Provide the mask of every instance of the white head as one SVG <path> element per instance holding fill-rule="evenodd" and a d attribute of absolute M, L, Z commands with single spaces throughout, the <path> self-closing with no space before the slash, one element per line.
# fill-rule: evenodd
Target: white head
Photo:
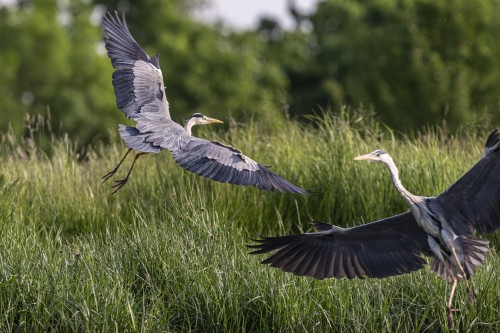
<path fill-rule="evenodd" d="M 382 162 L 387 164 L 388 163 L 392 160 L 391 156 L 386 152 L 383 150 L 376 150 L 372 152 L 367 154 L 359 156 L 353 159 L 358 160 L 365 160 L 370 162 L 374 161 L 375 162 Z"/>
<path fill-rule="evenodd" d="M 423 200 L 423 197 L 415 196 L 405 189 L 401 182 L 399 178 L 399 173 L 397 168 L 392 158 L 388 153 L 383 150 L 376 150 L 370 153 L 356 157 L 355 160 L 365 160 L 371 162 L 380 162 L 384 163 L 387 167 L 391 175 L 391 178 L 398 191 L 409 204 L 412 205 Z"/>
<path fill-rule="evenodd" d="M 213 118 L 208 117 L 200 113 L 196 113 L 192 115 L 186 120 L 184 127 L 187 132 L 191 135 L 191 129 L 193 125 L 209 124 L 216 123 L 223 123 L 223 121 Z"/>
<path fill-rule="evenodd" d="M 188 123 L 192 123 L 192 125 L 206 124 L 217 123 L 222 123 L 224 122 L 217 119 L 208 117 L 200 113 L 196 113 L 192 115 L 187 119 L 186 124 Z"/>

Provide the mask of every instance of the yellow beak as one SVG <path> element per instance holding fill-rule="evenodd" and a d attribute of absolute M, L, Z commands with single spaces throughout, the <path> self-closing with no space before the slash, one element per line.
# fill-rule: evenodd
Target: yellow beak
<path fill-rule="evenodd" d="M 354 160 L 371 160 L 371 154 L 364 154 L 366 155 L 361 155 L 354 158 Z"/>
<path fill-rule="evenodd" d="M 206 120 L 210 123 L 223 123 L 223 121 L 213 118 L 206 117 L 208 118 Z"/>

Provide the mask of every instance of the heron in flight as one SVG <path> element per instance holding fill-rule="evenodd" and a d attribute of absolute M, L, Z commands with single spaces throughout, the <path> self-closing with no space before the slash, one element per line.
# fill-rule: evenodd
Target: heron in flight
<path fill-rule="evenodd" d="M 149 57 L 130 34 L 124 16 L 120 17 L 107 13 L 102 20 L 105 46 L 114 68 L 113 83 L 118 108 L 122 110 L 126 117 L 137 122 L 135 127 L 119 125 L 119 132 L 128 150 L 115 168 L 103 177 L 104 183 L 115 174 L 129 153 L 133 150 L 138 151 L 125 178 L 115 182 L 113 194 L 126 184 L 137 160 L 140 156 L 150 153 L 158 153 L 162 150 L 169 150 L 176 162 L 182 167 L 194 173 L 220 182 L 240 185 L 255 186 L 262 190 L 296 193 L 307 195 L 309 192 L 296 186 L 272 172 L 266 167 L 249 158 L 233 147 L 214 141 L 209 141 L 192 136 L 191 131 L 192 126 L 202 124 L 222 123 L 222 121 L 197 113 L 189 117 L 184 127 L 171 120 L 163 79 L 158 56 Z"/>
<path fill-rule="evenodd" d="M 500 227 L 500 133 L 497 129 L 491 133 L 487 140 L 483 156 L 466 174 L 445 191 L 436 197 L 425 197 L 412 194 L 402 185 L 398 175 L 398 170 L 391 156 L 381 149 L 354 159 L 385 163 L 388 169 L 395 187 L 410 207 L 410 211 L 370 223 L 350 228 L 343 228 L 320 222 L 312 222 L 315 232 L 277 237 L 263 237 L 254 241 L 258 243 L 248 247 L 256 249 L 251 254 L 275 252 L 262 262 L 300 276 L 310 276 L 318 279 L 331 278 L 380 278 L 408 273 L 421 269 L 426 262 L 422 256 L 432 257 L 431 270 L 443 279 L 452 282 L 451 292 L 447 305 L 447 317 L 449 324 L 453 328 L 452 302 L 458 280 L 465 280 L 469 297 L 474 301 L 474 296 L 468 285 L 468 280 L 473 274 L 476 268 L 484 262 L 488 248 L 488 240 L 473 237 L 474 232 L 491 233 Z"/>

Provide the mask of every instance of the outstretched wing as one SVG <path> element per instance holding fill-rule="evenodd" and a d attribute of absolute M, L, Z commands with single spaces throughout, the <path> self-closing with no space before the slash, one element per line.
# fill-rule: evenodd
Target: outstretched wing
<path fill-rule="evenodd" d="M 317 232 L 277 237 L 264 237 L 255 241 L 260 244 L 248 246 L 255 249 L 251 254 L 267 253 L 273 251 L 277 251 L 262 262 L 299 276 L 309 276 L 317 279 L 332 278 L 361 278 L 365 277 L 380 278 L 407 273 L 421 269 L 426 262 L 420 255 L 432 255 L 427 240 L 427 234 L 418 226 L 411 213 L 407 212 L 402 214 L 352 228 L 342 228 L 319 222 L 313 224 Z"/>
<path fill-rule="evenodd" d="M 150 113 L 142 114 L 136 118 L 138 131 L 145 142 L 149 143 L 156 147 L 170 150 L 176 162 L 182 167 L 196 174 L 221 182 L 239 185 L 256 186 L 262 190 L 296 193 L 307 195 L 309 192 L 294 185 L 253 160 L 242 154 L 239 150 L 215 141 L 209 141 L 191 136 L 179 125 L 162 115 Z"/>
<path fill-rule="evenodd" d="M 110 58 L 113 66 L 116 70 L 113 74 L 113 84 L 116 96 L 117 105 L 124 113 L 126 117 L 134 119 L 138 114 L 146 112 L 160 112 L 165 114 L 170 118 L 168 102 L 165 95 L 165 89 L 157 55 L 150 58 L 134 39 L 130 33 L 126 24 L 124 16 L 120 19 L 117 13 L 114 17 L 111 13 L 107 13 L 103 18 L 102 24 L 104 33 L 104 40 L 108 55 Z"/>
<path fill-rule="evenodd" d="M 176 162 L 182 167 L 192 172 L 200 175 L 220 182 L 241 185 L 256 186 L 261 190 L 297 193 L 305 195 L 310 193 L 294 185 L 271 171 L 266 167 L 258 163 L 246 156 L 240 151 L 234 148 L 215 141 L 208 141 L 194 137 L 190 137 L 184 145 L 178 150 L 173 152 L 173 156 Z"/>
<path fill-rule="evenodd" d="M 489 233 L 493 232 L 500 227 L 500 133 L 497 129 L 490 134 L 487 140 L 483 157 L 463 176 L 455 183 L 445 191 L 434 199 L 430 204 L 435 213 L 442 216 L 452 227 L 457 233 L 465 235 L 471 235 L 474 229 L 482 233 Z"/>

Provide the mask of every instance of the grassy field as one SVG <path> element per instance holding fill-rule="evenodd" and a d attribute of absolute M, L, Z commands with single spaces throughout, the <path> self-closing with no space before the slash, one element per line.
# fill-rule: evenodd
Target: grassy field
<path fill-rule="evenodd" d="M 413 194 L 438 195 L 473 165 L 481 155 L 485 139 L 491 129 L 452 136 L 437 130 L 425 134 L 402 138 L 370 121 L 326 118 L 304 128 L 291 122 L 277 134 L 265 133 L 262 137 L 255 126 L 230 128 L 226 134 L 204 131 L 199 135 L 230 143 L 299 186 L 319 189 L 324 193 L 322 198 L 263 192 L 255 188 L 246 188 L 217 183 L 194 175 L 176 166 L 168 152 L 140 158 L 128 185 L 115 195 L 111 195 L 110 183 L 101 184 L 100 178 L 116 164 L 125 150 L 121 144 L 98 147 L 82 162 L 69 140 L 56 140 L 50 159 L 31 144 L 4 134 L 0 148 L 0 331 L 33 332 L 51 331 L 106 332 L 177 332 L 181 331 L 224 332 L 447 332 L 445 305 L 451 286 L 426 269 L 412 274 L 380 280 L 316 280 L 290 275 L 260 264 L 264 256 L 251 256 L 246 246 L 256 234 L 277 235 L 306 231 L 312 218 L 347 227 L 406 211 L 407 207 L 393 187 L 386 169 L 381 165 L 354 161 L 353 157 L 380 148 L 389 151 L 399 167 L 403 183 Z M 455 318 L 459 332 L 500 332 L 500 232 L 487 236 L 492 242 L 487 262 L 471 280 L 478 302 L 469 303 L 464 287 L 460 285 L 455 300 Z"/>

